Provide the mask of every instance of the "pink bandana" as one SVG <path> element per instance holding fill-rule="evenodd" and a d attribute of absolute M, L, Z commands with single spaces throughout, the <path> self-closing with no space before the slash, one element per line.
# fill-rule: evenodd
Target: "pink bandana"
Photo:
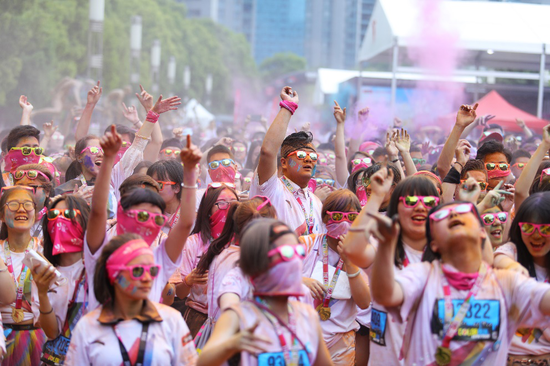
<path fill-rule="evenodd" d="M 122 158 L 125 153 L 129 148 L 131 146 L 127 146 L 125 147 L 121 147 L 117 153 L 114 164 L 117 164 Z"/>
<path fill-rule="evenodd" d="M 442 264 L 441 268 L 450 285 L 459 290 L 470 290 L 475 282 L 480 272 L 472 273 L 464 273 L 456 271 L 454 268 L 450 267 L 445 264 Z"/>
<path fill-rule="evenodd" d="M 295 257 L 288 261 L 283 261 L 269 269 L 268 271 L 258 276 L 251 279 L 251 281 L 254 287 L 254 296 L 294 296 L 298 297 L 304 295 L 302 287 L 302 261 L 299 257 Z"/>
<path fill-rule="evenodd" d="M 161 227 L 157 225 L 150 219 L 144 223 L 139 222 L 133 217 L 128 216 L 119 203 L 117 210 L 117 236 L 127 232 L 132 233 L 138 234 L 144 239 L 147 244 L 151 245 L 160 232 Z"/>
<path fill-rule="evenodd" d="M 228 167 L 220 166 L 218 168 L 213 170 L 209 170 L 209 174 L 213 182 L 229 183 L 234 184 L 235 182 L 236 170 L 231 166 Z"/>
<path fill-rule="evenodd" d="M 366 163 L 362 162 L 361 163 L 353 167 L 352 170 L 351 174 L 352 174 L 358 170 L 362 168 L 367 168 L 369 167 Z"/>
<path fill-rule="evenodd" d="M 148 244 L 144 241 L 140 239 L 132 240 L 126 243 L 114 251 L 107 260 L 106 267 L 110 282 L 113 283 L 117 277 L 120 271 L 117 267 L 124 266 L 135 258 L 142 255 L 149 255 L 154 257 L 153 252 Z"/>
<path fill-rule="evenodd" d="M 42 155 L 35 155 L 33 150 L 30 155 L 23 155 L 22 150 L 10 150 L 5 157 L 5 170 L 10 172 L 16 170 L 19 166 L 27 164 L 38 164 Z"/>
<path fill-rule="evenodd" d="M 358 198 L 362 207 L 365 205 L 366 205 L 368 197 L 367 196 L 365 188 L 363 185 L 360 185 L 356 187 L 356 195 Z"/>
<path fill-rule="evenodd" d="M 339 222 L 335 222 L 331 220 L 328 220 L 330 221 L 326 224 L 327 232 L 327 236 L 328 236 L 334 239 L 339 239 L 341 235 L 346 234 L 351 226 L 351 224 L 349 221 L 345 220 Z"/>
<path fill-rule="evenodd" d="M 493 169 L 495 170 L 487 171 L 489 179 L 500 178 L 509 176 L 511 172 L 511 170 L 501 171 L 503 170 L 497 169 Z"/>
<path fill-rule="evenodd" d="M 227 213 L 227 209 L 218 209 L 215 213 L 211 215 L 210 220 L 211 231 L 211 235 L 213 239 L 217 239 L 220 236 L 226 221 Z"/>
<path fill-rule="evenodd" d="M 47 225 L 53 246 L 52 255 L 57 255 L 63 253 L 68 253 L 81 252 L 83 249 L 83 244 L 84 232 L 82 227 L 78 221 L 73 221 L 60 215 L 53 220 L 49 220 Z"/>

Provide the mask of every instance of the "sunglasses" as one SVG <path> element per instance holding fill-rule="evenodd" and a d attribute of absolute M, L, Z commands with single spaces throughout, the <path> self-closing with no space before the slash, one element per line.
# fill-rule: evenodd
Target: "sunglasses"
<path fill-rule="evenodd" d="M 541 171 L 540 179 L 540 183 L 541 185 L 546 176 L 550 176 L 550 168 L 547 168 Z"/>
<path fill-rule="evenodd" d="M 233 150 L 236 152 L 245 152 L 246 150 L 246 148 L 244 147 L 233 147 Z"/>
<path fill-rule="evenodd" d="M 484 224 L 484 225 L 489 226 L 494 224 L 497 219 L 499 223 L 506 223 L 508 217 L 508 213 L 506 212 L 499 212 L 497 213 L 490 213 L 482 214 L 481 217 Z"/>
<path fill-rule="evenodd" d="M 519 169 L 523 169 L 525 167 L 526 163 L 516 163 L 511 166 L 514 167 L 515 167 Z"/>
<path fill-rule="evenodd" d="M 25 177 L 26 175 L 29 179 L 33 180 L 36 179 L 39 175 L 46 179 L 48 181 L 50 181 L 50 178 L 43 173 L 39 171 L 35 170 L 31 170 L 25 171 L 17 170 L 14 174 L 14 178 L 15 180 L 19 180 Z"/>
<path fill-rule="evenodd" d="M 422 165 L 426 163 L 426 160 L 425 159 L 413 158 L 412 159 L 414 164 L 417 165 Z"/>
<path fill-rule="evenodd" d="M 220 166 L 227 167 L 228 167 L 236 163 L 231 159 L 223 159 L 221 160 L 216 160 L 209 163 L 208 164 L 209 168 L 212 170 L 214 170 L 220 167 Z"/>
<path fill-rule="evenodd" d="M 431 208 L 436 207 L 439 203 L 439 198 L 435 196 L 406 196 L 404 197 L 400 197 L 400 201 L 402 201 L 405 206 L 409 208 L 413 208 L 419 205 L 421 201 L 423 205 L 426 208 Z"/>
<path fill-rule="evenodd" d="M 146 272 L 150 272 L 149 273 L 152 279 L 156 278 L 160 272 L 161 266 L 154 264 L 152 265 L 137 265 L 125 266 L 121 265 L 117 266 L 111 266 L 109 267 L 115 270 L 129 270 L 132 280 L 141 280 L 144 276 Z"/>
<path fill-rule="evenodd" d="M 157 181 L 158 184 L 161 191 L 164 190 L 165 186 L 170 185 L 176 185 L 176 183 L 175 182 L 167 181 Z"/>
<path fill-rule="evenodd" d="M 24 209 L 24 210 L 28 212 L 29 212 L 35 209 L 35 205 L 34 202 L 30 201 L 25 201 L 21 202 L 13 200 L 15 201 L 6 202 L 5 206 L 7 206 L 9 210 L 13 212 L 17 212 L 22 205 Z"/>
<path fill-rule="evenodd" d="M 331 221 L 338 222 L 345 220 L 346 220 L 350 222 L 356 221 L 355 220 L 359 214 L 358 212 L 348 212 L 330 211 L 326 211 L 326 212 L 329 216 Z"/>
<path fill-rule="evenodd" d="M 488 171 L 492 171 L 497 169 L 497 168 L 502 171 L 506 171 L 509 169 L 509 165 L 505 163 L 501 163 L 497 164 L 493 163 L 488 163 L 486 164 L 485 164 L 487 172 Z"/>
<path fill-rule="evenodd" d="M 179 155 L 181 151 L 180 150 L 164 149 L 160 151 L 160 153 L 165 155 L 168 156 L 174 155 L 175 156 Z"/>
<path fill-rule="evenodd" d="M 318 159 L 318 154 L 315 152 L 308 152 L 301 150 L 296 150 L 298 151 L 294 151 L 287 155 L 287 158 L 295 154 L 298 159 L 302 160 L 309 156 L 309 158 L 313 161 L 317 161 Z"/>
<path fill-rule="evenodd" d="M 244 177 L 243 179 L 245 183 L 251 183 L 251 178 L 249 177 Z"/>
<path fill-rule="evenodd" d="M 488 183 L 486 182 L 476 182 L 479 184 L 481 191 L 485 191 L 487 188 L 488 187 Z M 461 180 L 461 183 L 463 184 L 467 181 L 465 180 Z"/>
<path fill-rule="evenodd" d="M 330 186 L 334 186 L 335 182 L 335 180 L 333 179 L 328 179 L 316 178 L 312 178 L 316 181 L 317 185 L 320 185 L 325 184 Z"/>
<path fill-rule="evenodd" d="M 14 147 L 9 150 L 21 150 L 22 154 L 25 155 L 30 155 L 32 151 L 36 155 L 42 155 L 44 151 L 44 148 L 40 147 Z"/>
<path fill-rule="evenodd" d="M 126 148 L 132 145 L 132 143 L 131 142 L 123 141 L 122 144 L 122 148 Z"/>
<path fill-rule="evenodd" d="M 125 211 L 126 215 L 130 217 L 134 217 L 138 223 L 144 223 L 152 219 L 155 224 L 160 227 L 164 226 L 167 219 L 166 215 L 161 214 L 153 213 L 147 211 L 135 210 L 128 210 L 130 211 Z"/>
<path fill-rule="evenodd" d="M 352 166 L 354 167 L 362 163 L 367 164 L 372 164 L 372 159 L 368 157 L 364 157 L 366 158 L 357 158 L 352 160 Z"/>
<path fill-rule="evenodd" d="M 430 219 L 437 222 L 442 220 L 446 218 L 453 212 L 457 214 L 463 214 L 471 212 L 473 212 L 473 205 L 470 203 L 462 203 L 464 204 L 459 204 L 453 208 L 445 208 L 435 212 L 430 215 Z"/>
<path fill-rule="evenodd" d="M 81 212 L 77 209 L 69 210 L 71 209 L 62 210 L 54 209 L 50 209 L 47 214 L 47 219 L 49 220 L 53 220 L 55 219 L 61 215 L 67 219 L 73 220 L 76 216 L 81 214 Z"/>
<path fill-rule="evenodd" d="M 280 255 L 280 259 L 279 259 L 274 262 L 270 264 L 270 268 L 282 262 L 289 261 L 296 257 L 296 256 L 303 260 L 306 254 L 305 246 L 301 244 L 295 245 L 284 245 L 277 247 L 273 249 L 268 252 L 268 259 L 278 254 Z"/>
<path fill-rule="evenodd" d="M 522 233 L 529 236 L 535 233 L 536 230 L 538 230 L 541 236 L 546 237 L 550 237 L 550 224 L 536 224 L 524 222 L 520 222 L 519 225 Z"/>
<path fill-rule="evenodd" d="M 85 148 L 80 152 L 81 154 L 88 150 L 92 155 L 96 155 L 100 153 L 100 151 L 103 155 L 103 149 L 100 147 L 90 146 Z"/>

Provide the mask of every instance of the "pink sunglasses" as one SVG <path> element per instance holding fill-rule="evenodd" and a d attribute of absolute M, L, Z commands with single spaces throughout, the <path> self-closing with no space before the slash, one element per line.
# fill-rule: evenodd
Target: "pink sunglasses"
<path fill-rule="evenodd" d="M 277 247 L 273 249 L 268 252 L 268 257 L 270 258 L 278 254 L 280 255 L 280 258 L 274 262 L 270 264 L 270 268 L 282 262 L 290 261 L 297 256 L 301 259 L 304 259 L 306 254 L 305 246 L 301 244 L 295 245 L 284 245 Z"/>
<path fill-rule="evenodd" d="M 540 184 L 542 184 L 543 180 L 545 177 L 546 176 L 550 176 L 550 168 L 545 168 L 547 169 L 542 170 L 540 177 Z"/>
<path fill-rule="evenodd" d="M 473 204 L 469 203 L 462 203 L 464 204 L 459 204 L 453 208 L 444 208 L 433 213 L 429 216 L 431 220 L 436 221 L 440 221 L 450 216 L 451 213 L 454 212 L 457 214 L 464 214 L 469 212 L 473 212 Z"/>
<path fill-rule="evenodd" d="M 156 278 L 160 272 L 161 266 L 156 264 L 147 265 L 143 265 L 139 264 L 140 265 L 132 265 L 128 266 L 122 265 L 110 265 L 109 268 L 115 270 L 121 271 L 122 270 L 129 270 L 132 280 L 141 280 L 144 276 L 147 271 L 152 279 Z"/>

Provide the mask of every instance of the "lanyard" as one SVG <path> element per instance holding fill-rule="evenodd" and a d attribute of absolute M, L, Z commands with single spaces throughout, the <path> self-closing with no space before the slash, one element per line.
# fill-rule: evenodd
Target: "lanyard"
<path fill-rule="evenodd" d="M 445 276 L 442 277 L 445 305 L 445 324 L 449 323 L 442 342 L 442 347 L 449 348 L 452 338 L 456 335 L 459 326 L 462 322 L 470 307 L 470 300 L 475 297 L 486 275 L 487 269 L 483 262 L 479 270 L 479 274 L 475 282 L 454 318 L 453 317 L 453 309 L 450 286 Z"/>
<path fill-rule="evenodd" d="M 177 211 L 173 214 L 172 215 L 167 224 L 167 225 L 169 228 L 170 229 L 179 221 L 181 204 L 180 204 L 177 209 Z"/>
<path fill-rule="evenodd" d="M 323 283 L 326 288 L 327 286 L 327 291 L 323 300 L 323 307 L 328 308 L 329 304 L 334 288 L 336 284 L 342 268 L 343 262 L 342 258 L 339 259 L 336 269 L 331 280 L 330 286 L 328 280 L 328 247 L 326 234 L 323 239 L 323 259 L 322 257 L 323 265 Z"/>
<path fill-rule="evenodd" d="M 142 329 L 137 357 L 136 362 L 134 366 L 142 366 L 144 361 L 145 351 L 146 346 L 149 323 L 142 323 Z M 124 366 L 132 366 L 129 356 L 118 332 L 115 326 L 113 326 L 113 329 L 117 338 L 119 342 L 119 346 L 121 351 Z"/>
<path fill-rule="evenodd" d="M 69 303 L 68 307 L 67 316 L 63 327 L 63 331 L 66 337 L 69 338 L 73 328 L 84 314 L 86 313 L 87 305 L 87 299 L 88 288 L 86 272 L 85 268 L 83 268 L 79 278 L 76 281 L 75 292 L 74 290 L 73 296 Z M 76 300 L 78 295 L 83 288 L 85 293 L 83 294 L 84 300 L 81 307 L 78 309 L 78 313 L 73 314 L 76 304 Z M 70 319 L 73 321 L 69 324 Z"/>
<path fill-rule="evenodd" d="M 39 212 L 35 221 L 37 222 L 41 220 L 46 212 L 47 212 L 47 207 L 43 207 L 43 209 L 39 211 Z"/>
<path fill-rule="evenodd" d="M 21 272 L 19 277 L 19 281 L 17 281 L 14 271 L 13 264 L 10 251 L 8 242 L 6 240 L 4 243 L 4 252 L 6 259 L 6 264 L 11 275 L 15 282 L 16 288 L 16 302 L 15 309 L 21 309 L 22 305 L 23 294 L 24 288 L 24 284 L 29 268 L 22 263 Z M 28 249 L 31 245 L 32 239 L 24 253 L 28 253 Z"/>
<path fill-rule="evenodd" d="M 281 327 L 282 321 L 277 318 L 263 302 L 259 297 L 256 297 L 256 304 L 262 311 L 262 312 L 273 326 L 278 337 L 281 347 L 282 348 L 286 366 L 298 366 L 299 351 L 293 352 L 289 346 L 288 346 Z M 296 323 L 292 307 L 289 302 L 288 307 L 288 328 L 291 332 L 291 344 L 295 347 L 298 343 L 296 336 L 295 338 L 296 328 Z"/>
<path fill-rule="evenodd" d="M 294 189 L 286 177 L 282 175 L 281 179 L 287 188 L 294 196 L 301 208 L 305 218 L 307 229 L 306 233 L 303 235 L 308 235 L 312 233 L 314 225 L 313 212 L 313 200 L 310 196 L 310 205 L 309 216 L 307 213 L 305 207 L 297 190 Z M 304 189 L 304 196 L 306 196 L 306 192 Z"/>

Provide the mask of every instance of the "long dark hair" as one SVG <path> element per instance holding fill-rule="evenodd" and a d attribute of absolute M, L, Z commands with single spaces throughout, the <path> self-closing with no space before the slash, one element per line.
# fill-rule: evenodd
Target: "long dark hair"
<path fill-rule="evenodd" d="M 238 201 L 238 196 L 236 191 L 228 186 L 222 185 L 221 187 L 215 188 L 210 188 L 205 191 L 201 200 L 197 213 L 196 221 L 193 230 L 190 235 L 196 234 L 200 234 L 202 242 L 206 243 L 212 239 L 210 221 L 211 211 L 213 207 L 223 190 L 227 189 L 233 193 Z"/>
<path fill-rule="evenodd" d="M 433 182 L 424 176 L 420 175 L 416 176 L 412 176 L 405 179 L 398 183 L 391 196 L 387 211 L 388 217 L 393 217 L 398 211 L 398 207 L 401 197 L 416 195 L 423 196 L 434 196 L 439 197 L 439 193 Z M 401 231 L 400 231 L 395 254 L 394 263 L 398 268 L 402 268 L 403 262 L 405 258 L 405 253 Z"/>
<path fill-rule="evenodd" d="M 269 203 L 259 210 L 256 208 L 266 201 L 259 197 L 255 197 L 249 200 L 241 202 L 235 202 L 229 207 L 225 224 L 220 236 L 211 243 L 206 252 L 201 258 L 197 266 L 197 272 L 202 275 L 207 271 L 214 260 L 231 242 L 234 237 L 238 241 L 242 230 L 251 220 L 259 218 L 276 218 L 277 214 L 275 208 Z"/>
<path fill-rule="evenodd" d="M 89 220 L 90 208 L 86 201 L 78 196 L 70 195 L 64 195 L 59 198 L 51 202 L 47 209 L 54 209 L 58 203 L 64 201 L 70 211 L 76 209 L 80 211 L 80 214 L 71 220 L 76 221 L 81 225 L 84 234 L 86 232 L 88 220 Z M 52 255 L 53 247 L 53 243 L 48 228 L 48 221 L 47 214 L 42 218 L 42 226 L 44 241 L 43 248 L 43 254 L 49 262 L 55 266 L 59 266 L 59 255 Z"/>
<path fill-rule="evenodd" d="M 530 188 L 529 193 L 531 195 L 539 192 L 550 191 L 550 181 L 546 176 L 542 176 L 542 183 L 541 180 L 541 175 L 543 170 L 550 167 L 550 161 L 543 161 L 540 165 L 535 176 Z"/>
<path fill-rule="evenodd" d="M 509 240 L 515 244 L 517 249 L 517 261 L 528 270 L 531 277 L 536 277 L 535 268 L 533 258 L 523 241 L 519 224 L 520 222 L 541 223 L 550 223 L 550 192 L 539 192 L 528 197 L 520 206 L 516 212 L 516 215 L 510 227 L 510 236 Z M 550 253 L 545 255 L 545 264 L 546 272 L 550 275 Z"/>
<path fill-rule="evenodd" d="M 0 210 L 2 210 L 2 215 L 4 216 L 7 209 L 6 205 L 9 198 L 13 194 L 18 191 L 23 191 L 27 193 L 33 202 L 35 207 L 34 217 L 36 221 L 37 212 L 36 211 L 36 205 L 37 207 L 36 201 L 32 192 L 26 189 L 22 186 L 14 186 L 14 187 L 3 192 L 0 198 Z M 8 228 L 3 218 L 0 230 L 0 240 L 6 240 L 8 237 Z"/>
<path fill-rule="evenodd" d="M 179 202 L 181 200 L 183 180 L 183 170 L 180 162 L 174 159 L 169 160 L 164 160 L 158 161 L 153 164 L 149 167 L 147 171 L 147 175 L 151 177 L 156 173 L 157 179 L 165 181 L 170 181 L 176 183 L 173 188 L 177 190 L 176 196 Z"/>

